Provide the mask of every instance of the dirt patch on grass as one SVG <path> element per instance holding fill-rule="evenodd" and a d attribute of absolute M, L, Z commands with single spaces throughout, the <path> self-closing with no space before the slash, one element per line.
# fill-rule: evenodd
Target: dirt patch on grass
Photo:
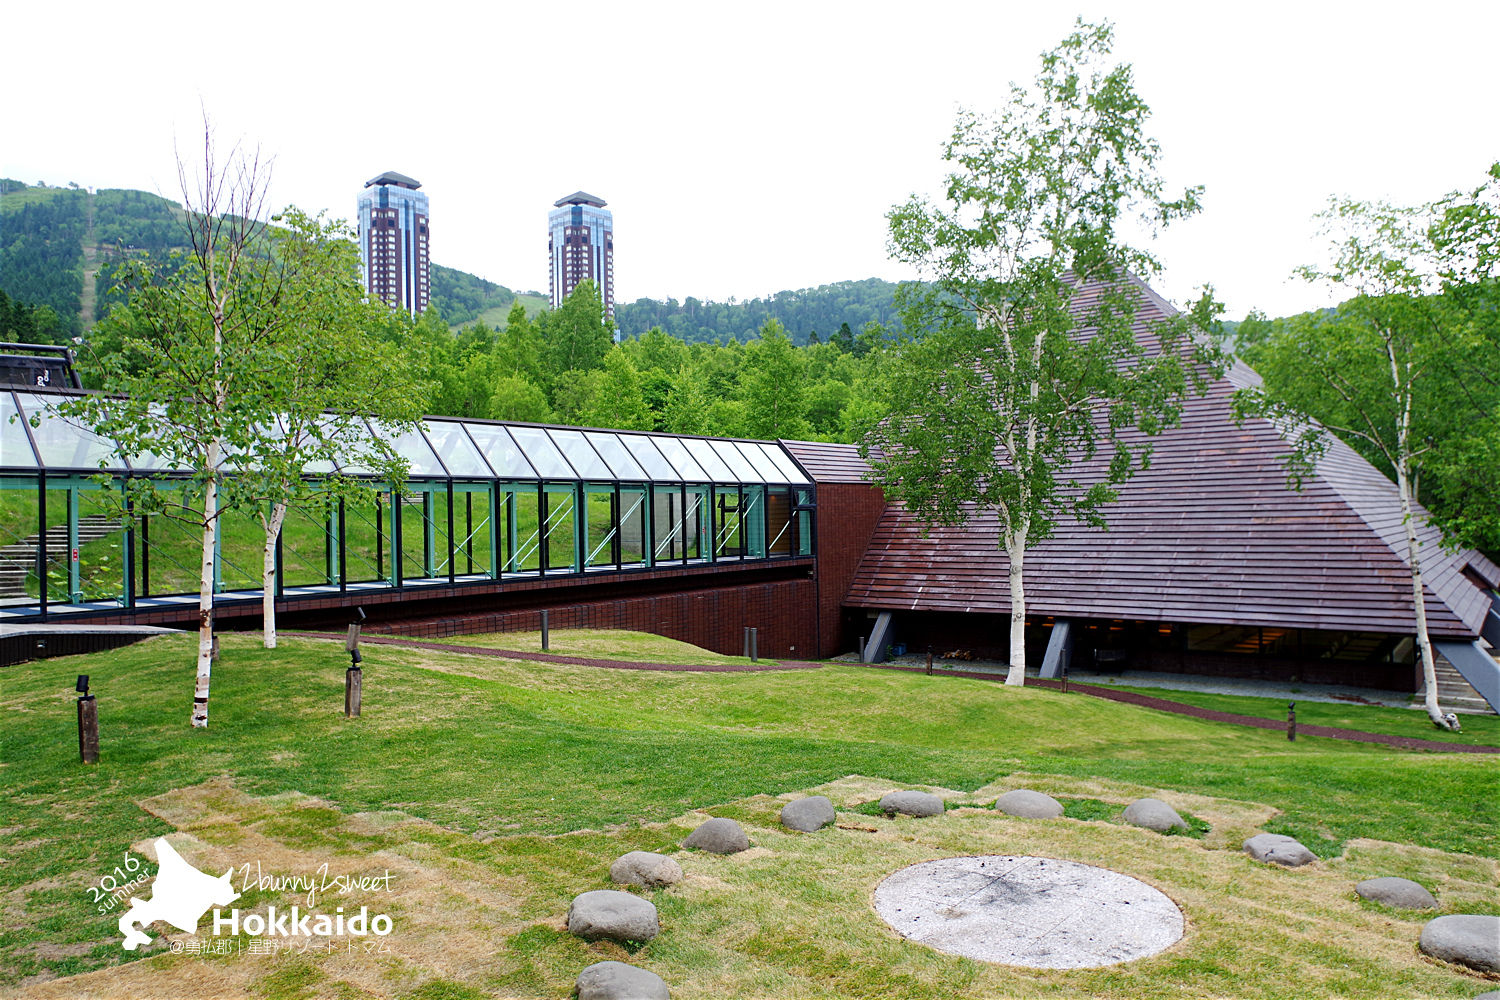
<path fill-rule="evenodd" d="M 168 953 L 121 966 L 23 988 L 28 997 L 249 996 L 564 996 L 582 967 L 610 957 L 662 974 L 676 996 L 992 997 L 1019 996 L 1310 998 L 1469 996 L 1484 989 L 1480 978 L 1421 956 L 1415 946 L 1421 920 L 1397 918 L 1354 897 L 1353 882 L 1375 874 L 1402 874 L 1434 887 L 1446 912 L 1482 905 L 1500 871 L 1494 861 L 1377 841 L 1351 841 L 1343 857 L 1294 870 L 1256 863 L 1232 839 L 1276 812 L 1256 803 L 1179 794 L 1122 783 L 1018 772 L 972 793 L 855 775 L 785 796 L 760 795 L 686 813 L 664 823 L 553 836 L 499 836 L 483 841 L 392 809 L 345 815 L 332 803 L 295 792 L 256 798 L 225 781 L 208 782 L 143 801 L 144 808 L 178 827 L 169 839 L 194 865 L 214 873 L 234 864 L 237 890 L 247 860 L 274 872 L 390 872 L 392 891 L 351 894 L 339 902 L 391 914 L 395 925 L 383 951 L 309 949 L 308 954 L 204 956 Z M 873 889 L 889 874 L 922 860 L 976 854 L 1022 854 L 1075 861 L 1131 875 L 1167 894 L 1186 915 L 1184 939 L 1160 955 L 1104 970 L 1043 971 L 977 963 L 931 950 L 897 936 L 870 906 Z M 573 894 L 610 885 L 606 871 L 613 858 L 630 849 L 659 849 L 676 857 L 687 875 L 676 887 L 640 893 L 657 904 L 663 934 L 636 951 L 568 936 L 562 920 Z M 1215 824 L 1210 840 L 1163 836 L 1134 827 L 1072 820 L 1032 821 L 1000 815 L 989 806 L 1004 789 L 1022 787 L 1116 803 L 1153 793 Z M 687 832 L 711 815 L 732 815 L 747 827 L 753 849 L 730 857 L 676 849 Z M 850 810 L 901 787 L 920 787 L 964 805 L 932 818 L 868 816 Z M 825 793 L 839 808 L 838 824 L 811 835 L 782 829 L 775 816 L 786 799 Z M 249 888 L 241 913 L 298 902 L 302 894 Z M 148 932 L 183 944 L 209 936 L 206 924 L 195 938 L 155 924 Z"/>

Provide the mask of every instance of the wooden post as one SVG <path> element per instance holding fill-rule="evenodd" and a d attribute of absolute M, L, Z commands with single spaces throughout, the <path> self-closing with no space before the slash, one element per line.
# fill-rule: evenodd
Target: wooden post
<path fill-rule="evenodd" d="M 933 655 L 931 646 L 928 646 L 926 656 L 926 674 L 930 676 L 933 672 Z"/>
<path fill-rule="evenodd" d="M 82 763 L 89 764 L 97 763 L 99 756 L 99 740 L 96 703 L 95 697 L 90 694 L 84 694 L 77 699 L 77 707 L 79 734 L 79 750 Z"/>
<path fill-rule="evenodd" d="M 346 686 L 345 709 L 346 718 L 358 718 L 361 713 L 362 689 L 362 670 L 360 666 L 362 659 L 359 649 L 361 626 L 358 622 L 349 625 L 346 641 L 346 651 L 350 654 L 351 664 L 346 671 Z"/>
<path fill-rule="evenodd" d="M 1296 734 L 1295 701 L 1290 701 L 1288 707 L 1287 730 L 1287 737 L 1289 741 L 1295 741 Z"/>
<path fill-rule="evenodd" d="M 350 666 L 346 671 L 346 688 L 345 711 L 346 717 L 355 718 L 359 717 L 361 713 L 362 685 L 362 669 L 357 666 Z"/>
<path fill-rule="evenodd" d="M 220 641 L 218 636 L 214 635 L 212 639 L 211 654 L 211 660 L 213 664 L 217 666 L 220 654 Z"/>

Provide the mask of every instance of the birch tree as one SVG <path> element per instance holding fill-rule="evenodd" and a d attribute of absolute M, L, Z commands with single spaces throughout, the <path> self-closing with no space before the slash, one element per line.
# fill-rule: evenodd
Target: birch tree
<path fill-rule="evenodd" d="M 1425 603 L 1424 557 L 1418 536 L 1423 469 L 1435 464 L 1455 476 L 1455 467 L 1474 462 L 1476 474 L 1466 480 L 1464 503 L 1448 505 L 1449 516 L 1438 521 L 1449 544 L 1464 544 L 1488 537 L 1500 515 L 1500 481 L 1493 476 L 1500 450 L 1500 326 L 1495 319 L 1495 248 L 1500 242 L 1500 167 L 1495 167 L 1486 186 L 1417 208 L 1334 198 L 1322 218 L 1332 241 L 1332 263 L 1299 269 L 1302 276 L 1355 294 L 1333 311 L 1304 314 L 1281 322 L 1248 358 L 1265 380 L 1261 388 L 1242 391 L 1235 401 L 1239 414 L 1272 417 L 1293 430 L 1293 451 L 1287 458 L 1294 487 L 1314 470 L 1332 432 L 1385 469 L 1397 486 L 1413 603 L 1416 644 L 1425 683 L 1425 710 L 1436 727 L 1457 729 L 1457 720 L 1440 709 Z"/>
<path fill-rule="evenodd" d="M 1129 65 L 1111 65 L 1112 28 L 1079 22 L 1074 33 L 1045 55 L 1032 89 L 1012 84 L 1009 103 L 994 116 L 961 110 L 944 154 L 951 166 L 944 206 L 915 196 L 889 213 L 891 256 L 918 269 L 925 282 L 904 286 L 899 296 L 906 340 L 882 368 L 881 396 L 888 413 L 861 445 L 887 495 L 926 524 L 957 524 L 993 511 L 1009 564 L 1011 685 L 1025 683 L 1025 554 L 1065 516 L 1103 527 L 1103 507 L 1117 495 L 1116 486 L 1149 461 L 1150 446 L 1132 428 L 1150 435 L 1175 424 L 1188 391 L 1201 390 L 1218 358 L 1209 340 L 1191 336 L 1195 324 L 1211 324 L 1218 310 L 1207 290 L 1189 314 L 1160 325 L 1139 341 L 1133 329 L 1143 292 L 1131 276 L 1150 277 L 1160 269 L 1152 255 L 1125 242 L 1124 229 L 1147 233 L 1199 210 L 1199 187 L 1169 197 L 1157 167 L 1160 147 L 1144 132 L 1149 109 L 1136 93 Z M 1087 483 L 1079 476 L 1102 449 L 1110 453 L 1105 474 Z M 1079 298 L 1084 286 L 1103 289 L 1097 297 Z"/>
<path fill-rule="evenodd" d="M 123 453 L 138 464 L 175 471 L 166 479 L 131 478 L 128 489 L 135 514 L 159 514 L 189 525 L 200 538 L 199 631 L 191 725 L 207 727 L 213 645 L 217 537 L 224 514 L 234 508 L 264 510 L 262 525 L 279 528 L 287 504 L 303 493 L 301 468 L 338 439 L 339 420 L 324 421 L 310 440 L 299 444 L 295 424 L 329 403 L 301 364 L 323 344 L 319 316 L 331 310 L 348 326 L 348 267 L 326 267 L 340 259 L 318 224 L 292 211 L 293 231 L 275 236 L 264 213 L 270 170 L 258 154 L 235 147 L 224 161 L 218 158 L 210 125 L 205 121 L 202 161 L 191 167 L 178 161 L 184 204 L 184 247 L 163 260 L 140 255 L 127 260 L 117 274 L 124 299 L 96 329 L 90 360 L 107 395 L 78 398 L 60 407 L 114 440 Z M 369 366 L 345 369 L 349 385 L 360 384 L 375 397 L 381 381 L 400 381 Z"/>

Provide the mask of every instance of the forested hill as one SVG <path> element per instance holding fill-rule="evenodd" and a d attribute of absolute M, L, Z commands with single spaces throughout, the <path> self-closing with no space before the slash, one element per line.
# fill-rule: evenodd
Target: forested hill
<path fill-rule="evenodd" d="M 702 302 L 690 296 L 684 301 L 643 299 L 615 305 L 615 319 L 623 337 L 640 336 L 655 326 L 686 342 L 709 342 L 720 339 L 746 342 L 756 338 L 761 327 L 770 319 L 778 320 L 796 344 L 807 344 L 815 331 L 818 341 L 827 342 L 844 325 L 856 335 L 871 321 L 892 329 L 898 327 L 894 299 L 897 284 L 874 278 L 779 292 L 764 298 L 726 302 Z"/>
<path fill-rule="evenodd" d="M 12 179 L 0 179 L 0 288 L 8 310 L 26 317 L 15 330 L 44 343 L 62 343 L 91 327 L 108 306 L 112 262 L 125 252 L 138 249 L 162 254 L 184 243 L 181 205 L 150 192 L 124 189 L 102 189 L 92 192 L 73 186 L 29 185 Z M 468 324 L 487 312 L 507 310 L 517 296 L 510 289 L 458 270 L 434 264 L 432 270 L 433 301 L 449 324 Z"/>
<path fill-rule="evenodd" d="M 183 242 L 182 207 L 172 200 L 144 191 L 121 189 L 84 190 L 75 186 L 50 186 L 0 178 L 0 290 L 7 298 L 8 309 L 26 311 L 25 333 L 43 342 L 62 343 L 90 328 L 109 306 L 113 262 L 130 249 L 165 253 Z M 684 342 L 751 341 L 771 318 L 779 321 L 796 344 L 807 344 L 815 331 L 820 342 L 841 334 L 848 341 L 872 321 L 893 330 L 897 325 L 893 300 L 896 285 L 877 278 L 781 292 L 745 301 L 715 302 L 641 299 L 616 305 L 616 321 L 623 337 L 641 336 L 655 326 Z M 518 296 L 512 289 L 434 262 L 432 269 L 432 302 L 449 326 L 466 326 L 480 319 L 498 328 Z M 522 294 L 521 299 L 532 314 L 545 300 Z"/>

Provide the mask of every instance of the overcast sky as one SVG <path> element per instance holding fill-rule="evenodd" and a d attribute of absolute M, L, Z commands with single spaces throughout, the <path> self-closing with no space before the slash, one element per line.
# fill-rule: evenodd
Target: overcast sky
<path fill-rule="evenodd" d="M 1204 184 L 1205 211 L 1157 241 L 1168 268 L 1158 289 L 1180 302 L 1211 281 L 1236 319 L 1253 306 L 1277 316 L 1325 304 L 1328 294 L 1289 277 L 1294 266 L 1318 259 L 1322 246 L 1312 217 L 1332 193 L 1416 203 L 1478 182 L 1500 152 L 1495 59 L 1500 3 L 1091 3 L 786 3 L 357 3 L 110 3 L 11 5 L 1 24 L 8 42 L 0 70 L 5 102 L 0 174 L 27 182 L 150 189 L 179 201 L 174 146 L 190 154 L 200 147 L 200 106 L 213 117 L 222 147 L 241 141 L 275 158 L 271 201 L 352 218 L 363 181 L 391 169 L 420 179 L 431 203 L 433 260 L 521 290 L 546 289 L 545 218 L 553 200 L 581 188 L 606 199 L 615 216 L 617 298 L 748 298 L 842 279 L 907 277 L 885 254 L 885 211 L 912 192 L 941 193 L 941 149 L 958 107 L 998 108 L 1011 81 L 1030 82 L 1043 52 L 1069 33 L 1075 15 L 1115 21 L 1117 58 L 1133 64 L 1172 185 Z"/>

